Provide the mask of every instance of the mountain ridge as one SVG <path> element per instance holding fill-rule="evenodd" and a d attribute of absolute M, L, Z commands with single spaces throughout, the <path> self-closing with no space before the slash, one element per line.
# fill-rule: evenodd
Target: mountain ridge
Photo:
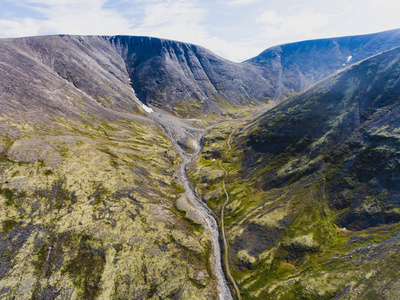
<path fill-rule="evenodd" d="M 313 40 L 281 45 L 267 49 L 257 56 L 241 63 L 234 63 L 218 56 L 203 47 L 176 41 L 143 36 L 97 36 L 57 35 L 0 40 L 4 47 L 22 47 L 18 52 L 30 46 L 29 54 L 39 59 L 46 65 L 52 68 L 63 78 L 69 80 L 90 95 L 92 94 L 104 106 L 110 105 L 106 97 L 107 93 L 113 92 L 113 99 L 120 91 L 125 90 L 117 99 L 121 103 L 120 108 L 127 105 L 139 106 L 136 110 L 141 111 L 137 97 L 143 103 L 166 110 L 176 115 L 191 117 L 198 115 L 219 115 L 269 103 L 277 103 L 296 93 L 301 91 L 323 78 L 343 68 L 343 64 L 348 65 L 400 44 L 400 29 L 367 35 Z M 118 68 L 111 71 L 119 81 L 117 89 L 110 91 L 100 86 L 100 82 L 96 83 L 96 90 L 85 70 L 79 64 L 78 59 L 96 64 L 97 72 L 106 80 L 111 82 L 116 80 L 111 77 L 108 68 Z M 75 53 L 69 57 L 74 59 L 71 66 L 66 65 L 67 57 L 62 52 Z M 99 78 L 91 74 L 95 81 Z M 112 105 L 116 107 L 118 103 L 114 101 Z M 132 99 L 125 103 L 123 99 Z"/>
<path fill-rule="evenodd" d="M 396 47 L 400 45 L 400 28 L 387 31 L 362 35 L 309 40 L 275 46 L 267 49 L 255 57 L 245 61 L 258 67 L 262 70 L 264 78 L 271 77 L 274 82 L 274 86 L 278 86 L 279 78 L 282 82 L 281 87 L 281 100 L 293 94 L 301 91 L 327 76 L 336 72 L 352 64 L 371 56 Z"/>

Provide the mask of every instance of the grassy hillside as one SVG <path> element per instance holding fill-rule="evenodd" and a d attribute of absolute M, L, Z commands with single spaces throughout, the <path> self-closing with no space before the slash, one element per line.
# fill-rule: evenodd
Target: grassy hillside
<path fill-rule="evenodd" d="M 0 219 L 0 299 L 165 299 L 180 295 L 182 299 L 207 299 L 216 297 L 216 284 L 210 259 L 210 240 L 203 228 L 189 217 L 182 202 L 178 210 L 176 203 L 184 191 L 175 176 L 181 160 L 170 142 L 150 119 L 146 118 L 132 89 L 121 58 L 114 57 L 111 45 L 89 38 L 81 41 L 74 36 L 68 44 L 58 37 L 47 37 L 43 41 L 32 39 L 2 40 L 0 74 Z M 92 50 L 97 42 L 97 51 Z"/>
<path fill-rule="evenodd" d="M 1 294 L 29 299 L 53 298 L 118 299 L 136 298 L 155 299 L 171 297 L 178 293 L 186 281 L 183 298 L 193 298 L 204 299 L 215 296 L 215 284 L 210 271 L 209 252 L 209 239 L 202 227 L 186 218 L 185 212 L 177 209 L 174 204 L 184 191 L 174 180 L 174 173 L 180 160 L 169 142 L 155 126 L 127 118 L 112 122 L 98 122 L 94 121 L 81 123 L 66 119 L 55 119 L 51 126 L 41 127 L 39 132 L 3 116 L 0 121 L 20 131 L 19 137 L 1 136 L 0 182 L 0 241 L 1 265 L 0 278 Z"/>
<path fill-rule="evenodd" d="M 396 48 L 356 64 L 332 76 L 276 107 L 249 124 L 242 121 L 225 123 L 205 136 L 204 150 L 190 173 L 197 190 L 218 216 L 226 198 L 222 191 L 222 174 L 218 164 L 220 159 L 229 172 L 227 187 L 231 200 L 227 207 L 225 220 L 230 250 L 231 271 L 239 284 L 244 299 L 330 299 L 335 297 L 345 299 L 392 299 L 397 297 L 399 275 L 396 260 L 400 255 L 397 244 L 400 237 L 398 233 L 399 209 L 398 153 L 400 146 L 398 135 L 400 104 L 400 49 Z M 227 140 L 233 129 L 232 143 L 233 149 L 224 154 L 228 148 Z"/>

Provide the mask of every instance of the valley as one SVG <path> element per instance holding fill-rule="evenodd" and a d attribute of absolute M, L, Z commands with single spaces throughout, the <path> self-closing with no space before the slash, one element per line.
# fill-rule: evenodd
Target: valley
<path fill-rule="evenodd" d="M 273 47 L 243 63 L 232 63 L 199 46 L 148 37 L 110 36 L 50 36 L 0 40 L 0 299 L 396 299 L 400 294 L 399 249 L 400 211 L 399 161 L 400 145 L 400 29 L 371 35 L 307 41 Z"/>

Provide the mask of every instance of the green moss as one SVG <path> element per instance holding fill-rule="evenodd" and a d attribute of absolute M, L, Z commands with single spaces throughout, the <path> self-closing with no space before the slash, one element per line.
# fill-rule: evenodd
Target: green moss
<path fill-rule="evenodd" d="M 187 223 L 187 230 L 191 232 L 196 232 L 200 233 L 203 232 L 204 229 L 202 225 L 195 222 L 188 218 L 187 217 L 187 212 L 179 209 L 174 205 L 175 210 L 177 215 L 183 220 Z"/>
<path fill-rule="evenodd" d="M 174 102 L 173 106 L 175 111 L 181 116 L 191 116 L 198 115 L 198 114 L 202 109 L 204 105 L 201 101 L 197 100 L 198 101 L 186 101 L 185 100 L 178 102 Z"/>
<path fill-rule="evenodd" d="M 11 220 L 6 220 L 2 222 L 3 224 L 3 232 L 7 233 L 11 231 L 11 230 L 19 223 L 14 220 L 10 219 Z"/>
<path fill-rule="evenodd" d="M 173 181 L 172 183 L 171 181 L 171 184 L 177 193 L 180 194 L 185 192 L 185 190 L 182 186 L 177 183 Z"/>
<path fill-rule="evenodd" d="M 47 258 L 48 253 L 46 249 L 48 248 L 45 246 L 41 246 L 35 254 L 35 259 L 32 264 L 35 270 L 35 273 L 38 275 L 42 275 L 44 271 L 45 265 Z"/>
<path fill-rule="evenodd" d="M 8 188 L 2 188 L 4 189 L 0 189 L 0 195 L 4 196 L 6 199 L 5 205 L 10 206 L 13 204 L 15 196 L 14 195 L 14 191 Z"/>
<path fill-rule="evenodd" d="M 105 262 L 105 254 L 103 248 L 97 248 L 91 245 L 91 237 L 87 235 L 82 235 L 78 250 L 75 256 L 65 267 L 62 273 L 67 274 L 72 279 L 74 286 L 81 291 L 80 296 L 83 299 L 95 299 L 100 291 L 100 286 L 99 286 L 102 274 L 104 270 Z"/>
<path fill-rule="evenodd" d="M 24 198 L 26 195 L 26 191 L 18 192 L 14 189 L 14 190 L 7 188 L 0 189 L 0 195 L 5 196 L 3 197 L 7 200 L 5 202 L 6 206 L 9 206 L 14 205 L 19 208 L 19 203 L 15 201 L 22 198 Z"/>
<path fill-rule="evenodd" d="M 42 160 L 38 160 L 38 167 L 43 168 L 45 167 L 45 162 Z"/>
<path fill-rule="evenodd" d="M 74 192 L 70 192 L 69 190 L 64 187 L 65 181 L 66 180 L 60 179 L 52 183 L 51 189 L 42 189 L 35 192 L 34 195 L 42 197 L 48 199 L 48 204 L 50 205 L 50 209 L 54 208 L 60 210 L 64 208 L 70 204 L 76 203 L 77 198 Z"/>
<path fill-rule="evenodd" d="M 106 188 L 100 183 L 95 183 L 94 182 L 93 187 L 95 190 L 93 194 L 91 195 L 95 200 L 94 204 L 99 204 L 109 196 L 110 194 L 109 190 Z"/>
<path fill-rule="evenodd" d="M 49 169 L 50 170 L 46 170 L 44 173 L 45 176 L 48 176 L 53 174 L 53 171 Z"/>
<path fill-rule="evenodd" d="M 118 161 L 117 163 L 118 157 L 107 148 L 98 148 L 98 150 L 108 155 L 109 157 L 110 164 L 115 168 L 119 167 L 118 166 Z"/>
<path fill-rule="evenodd" d="M 201 282 L 198 281 L 193 279 L 194 278 L 191 278 L 187 279 L 191 282 L 190 283 L 198 289 L 200 289 L 200 290 L 205 288 L 206 286 L 206 285 L 201 283 Z"/>
<path fill-rule="evenodd" d="M 102 122 L 101 124 L 105 130 L 113 131 L 117 131 L 119 130 L 111 126 L 107 123 L 103 121 Z"/>

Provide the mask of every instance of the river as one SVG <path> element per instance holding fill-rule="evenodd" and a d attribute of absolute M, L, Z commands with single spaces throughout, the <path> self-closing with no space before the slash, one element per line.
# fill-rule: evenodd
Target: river
<path fill-rule="evenodd" d="M 231 300 L 233 299 L 222 265 L 222 251 L 220 243 L 220 234 L 217 222 L 213 214 L 207 205 L 197 197 L 187 177 L 186 169 L 188 165 L 201 151 L 201 140 L 207 131 L 207 128 L 202 130 L 196 128 L 183 120 L 159 111 L 156 111 L 149 114 L 154 121 L 162 127 L 164 133 L 173 144 L 183 160 L 178 174 L 185 190 L 186 195 L 189 200 L 198 210 L 202 215 L 205 221 L 212 243 L 213 254 L 212 256 L 213 260 L 214 272 L 217 279 L 219 300 Z M 191 141 L 191 148 L 195 149 L 194 153 L 189 153 L 186 147 L 182 146 L 189 140 Z"/>

